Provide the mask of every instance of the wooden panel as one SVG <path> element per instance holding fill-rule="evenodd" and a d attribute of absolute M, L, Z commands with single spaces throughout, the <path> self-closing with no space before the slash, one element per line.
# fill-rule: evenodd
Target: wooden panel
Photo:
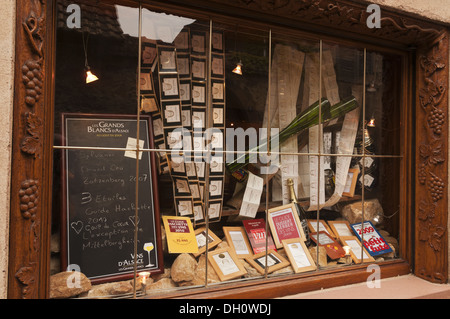
<path fill-rule="evenodd" d="M 445 27 L 421 18 L 398 13 L 387 7 L 381 6 L 381 16 L 380 21 L 381 27 L 372 29 L 367 26 L 367 20 L 372 12 L 367 12 L 367 8 L 370 3 L 360 3 L 349 0 L 304 0 L 300 1 L 290 0 L 275 1 L 271 0 L 260 0 L 256 1 L 242 0 L 209 0 L 208 7 L 211 11 L 225 14 L 237 18 L 251 19 L 263 23 L 271 23 L 279 25 L 298 28 L 319 34 L 336 35 L 340 38 L 350 38 L 369 43 L 379 42 L 387 46 L 405 47 L 419 45 L 425 40 L 435 38 Z M 205 7 L 204 0 L 190 0 L 188 4 L 183 0 L 155 0 L 151 1 L 143 0 L 153 3 L 158 2 L 171 3 L 183 6 L 183 10 L 188 10 L 187 8 L 201 9 Z"/>
<path fill-rule="evenodd" d="M 49 100 L 47 86 L 48 63 L 46 59 L 48 55 L 46 43 L 52 40 L 51 32 L 46 31 L 47 26 L 51 26 L 52 21 L 47 19 L 47 10 L 51 10 L 51 1 L 37 0 L 17 0 L 16 5 L 16 40 L 13 129 L 11 198 L 8 291 L 8 298 L 45 298 L 48 294 L 49 250 L 50 224 L 49 219 L 51 211 L 47 195 L 51 189 L 51 156 L 49 147 L 42 147 L 51 143 L 53 118 L 51 108 L 46 106 Z"/>
<path fill-rule="evenodd" d="M 373 271 L 367 271 L 368 263 L 362 265 L 340 268 L 328 271 L 319 271 L 306 273 L 301 275 L 283 276 L 271 278 L 263 280 L 254 280 L 237 283 L 211 286 L 207 288 L 190 290 L 151 296 L 147 297 L 152 299 L 169 298 L 210 299 L 260 299 L 277 298 L 305 292 L 364 282 L 368 280 L 372 280 Z M 379 264 L 380 268 L 380 279 L 382 279 L 410 273 L 410 268 L 409 264 L 403 261 L 398 260 Z"/>
<path fill-rule="evenodd" d="M 423 46 L 417 53 L 417 95 L 416 118 L 416 177 L 415 208 L 416 216 L 415 221 L 416 225 L 415 240 L 415 275 L 436 283 L 446 283 L 448 278 L 448 245 L 447 236 L 448 200 L 448 82 L 449 41 L 447 33 L 445 33 L 428 46 Z"/>

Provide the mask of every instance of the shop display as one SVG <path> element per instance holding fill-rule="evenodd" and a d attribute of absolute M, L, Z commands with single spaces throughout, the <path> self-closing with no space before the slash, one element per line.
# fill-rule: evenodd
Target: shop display
<path fill-rule="evenodd" d="M 321 112 L 320 117 L 324 123 L 333 119 L 338 118 L 355 109 L 358 105 L 354 97 L 349 97 L 332 106 L 328 100 L 323 98 L 320 102 L 318 100 L 309 107 L 294 118 L 287 127 L 280 131 L 280 133 L 270 139 L 271 148 L 275 149 L 288 139 L 304 130 L 319 124 L 319 103 Z M 232 173 L 243 167 L 248 163 L 250 155 L 248 153 L 241 155 L 231 163 L 227 163 L 226 168 Z M 260 149 L 264 149 L 267 150 L 267 140 L 255 149 L 248 151 L 251 153 L 256 152 Z"/>
<path fill-rule="evenodd" d="M 376 183 L 364 184 L 372 193 L 365 195 L 357 184 L 380 174 L 380 162 L 375 155 L 375 146 L 381 133 L 361 118 L 368 112 L 363 100 L 363 54 L 357 49 L 328 44 L 323 48 L 302 40 L 296 43 L 284 39 L 257 35 L 246 44 L 249 52 L 241 57 L 245 64 L 245 73 L 236 77 L 231 71 L 236 54 L 230 47 L 232 34 L 228 25 L 207 26 L 204 22 L 192 20 L 173 29 L 157 29 L 156 33 L 173 33 L 168 43 L 159 38 L 142 37 L 139 47 L 141 60 L 136 71 L 137 99 L 141 119 L 147 124 L 140 131 L 148 136 L 136 138 L 137 133 L 111 137 L 105 145 L 97 138 L 88 141 L 83 131 L 105 134 L 94 125 L 81 129 L 85 140 L 71 145 L 71 138 L 66 138 L 67 146 L 126 147 L 119 160 L 137 164 L 140 172 L 126 171 L 130 186 L 138 186 L 138 196 L 131 196 L 136 188 L 130 188 L 126 194 L 113 187 L 106 187 L 112 196 L 98 197 L 100 190 L 71 188 L 78 177 L 67 174 L 67 194 L 82 201 L 74 204 L 67 202 L 68 220 L 65 224 L 71 244 L 90 250 L 88 235 L 105 236 L 100 230 L 113 221 L 112 209 L 102 202 L 110 202 L 121 215 L 116 224 L 128 231 L 123 237 L 132 244 L 137 229 L 138 241 L 137 255 L 131 244 L 118 253 L 109 251 L 108 257 L 121 258 L 117 263 L 130 274 L 135 273 L 144 291 L 150 295 L 190 286 L 200 286 L 236 280 L 305 272 L 318 272 L 396 257 L 398 228 L 385 222 L 383 207 L 390 211 L 397 203 L 389 204 L 389 190 Z M 111 158 L 102 159 L 96 154 L 107 154 L 105 150 L 77 151 L 93 158 L 89 166 L 79 158 L 77 164 L 68 163 L 66 167 L 84 170 L 82 177 L 99 182 L 106 163 L 120 170 L 125 167 Z M 226 127 L 247 128 L 257 131 L 258 146 L 243 152 L 226 148 Z M 99 224 L 99 231 L 87 231 L 86 222 L 72 213 L 86 213 L 92 199 L 101 203 L 91 210 Z M 159 189 L 161 216 L 153 210 L 152 193 Z M 279 156 L 278 162 L 263 163 L 266 155 L 267 150 Z M 104 281 L 115 280 L 114 271 L 108 271 Z M 267 126 L 278 131 L 267 139 Z M 140 201 L 126 206 L 124 196 L 129 201 L 138 197 Z M 91 259 L 97 268 L 103 267 L 102 262 Z M 227 153 L 233 153 L 233 161 L 226 161 Z M 151 156 L 156 156 L 156 161 L 147 166 Z M 117 260 L 106 260 L 115 267 Z M 91 279 L 99 276 L 86 272 Z M 385 175 L 389 167 L 381 167 Z"/>
<path fill-rule="evenodd" d="M 172 179 L 175 208 L 178 216 L 191 216 L 195 225 L 204 224 L 206 219 L 210 222 L 219 221 L 221 216 L 224 184 L 224 162 L 221 155 L 217 153 L 213 154 L 217 160 L 211 163 L 205 160 L 205 155 L 210 156 L 210 151 L 219 151 L 224 149 L 225 108 L 224 69 L 224 55 L 223 34 L 219 32 L 214 32 L 212 47 L 214 54 L 211 66 L 211 98 L 217 112 L 210 116 L 207 106 L 209 94 L 207 90 L 208 80 L 207 50 L 206 46 L 208 33 L 186 27 L 180 31 L 172 44 L 153 41 L 143 42 L 142 67 L 148 76 L 143 77 L 141 85 L 143 98 L 141 109 L 156 119 L 160 118 L 158 134 L 154 134 L 155 143 L 158 148 L 171 150 L 171 152 L 159 152 L 159 170 L 161 174 L 169 173 Z M 159 95 L 150 95 L 153 91 L 147 89 L 155 71 Z M 206 129 L 212 126 L 209 119 L 212 118 L 216 130 L 210 139 L 206 136 Z M 215 181 L 205 188 L 206 177 L 214 174 Z M 156 107 L 157 103 L 153 102 L 154 97 L 158 98 L 160 107 Z M 185 150 L 182 156 L 178 151 Z M 208 194 L 203 193 L 208 189 Z"/>

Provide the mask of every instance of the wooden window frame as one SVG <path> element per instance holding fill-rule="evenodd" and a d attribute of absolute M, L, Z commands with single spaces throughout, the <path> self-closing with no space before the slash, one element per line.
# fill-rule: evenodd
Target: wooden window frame
<path fill-rule="evenodd" d="M 175 13 L 199 14 L 206 18 L 222 19 L 232 23 L 241 19 L 251 20 L 267 29 L 269 24 L 281 30 L 302 30 L 329 39 L 336 37 L 343 41 L 360 42 L 367 46 L 380 46 L 404 52 L 403 96 L 404 100 L 402 104 L 406 128 L 403 139 L 406 162 L 399 174 L 406 188 L 402 195 L 403 209 L 406 213 L 400 220 L 399 231 L 407 237 L 400 242 L 401 259 L 381 263 L 381 278 L 411 273 L 435 283 L 446 283 L 448 279 L 448 254 L 447 227 L 448 191 L 446 186 L 441 193 L 435 182 L 448 183 L 448 89 L 449 33 L 444 25 L 393 11 L 382 7 L 381 29 L 369 29 L 366 24 L 368 4 L 345 0 L 326 1 L 322 0 L 288 1 L 283 2 L 264 0 L 255 2 L 216 0 L 208 1 L 209 12 L 203 12 L 205 0 L 193 0 L 187 5 L 183 0 L 172 0 L 169 5 L 164 1 L 152 1 L 153 6 L 160 4 Z M 49 298 L 52 178 L 54 76 L 56 9 L 56 0 L 16 0 L 15 72 L 11 185 L 9 264 L 8 277 L 8 298 Z M 221 298 L 268 298 L 365 281 L 367 277 L 366 266 L 357 265 L 341 270 L 333 270 L 228 284 L 168 294 L 159 297 Z M 29 97 L 22 78 L 22 68 L 27 62 L 36 63 L 42 77 L 42 92 L 38 100 Z M 445 113 L 444 123 L 438 130 L 427 123 L 435 110 Z M 38 191 L 33 201 L 22 195 L 29 187 Z M 136 5 L 136 1 L 124 0 L 128 4 Z"/>

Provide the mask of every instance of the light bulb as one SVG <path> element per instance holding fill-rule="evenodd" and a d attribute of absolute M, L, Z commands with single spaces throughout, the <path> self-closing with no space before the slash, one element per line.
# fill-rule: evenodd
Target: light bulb
<path fill-rule="evenodd" d="M 372 82 L 369 84 L 369 87 L 367 89 L 368 92 L 376 92 L 375 84 L 376 83 Z"/>
<path fill-rule="evenodd" d="M 238 62 L 235 68 L 232 72 L 239 75 L 242 75 L 242 67 L 243 65 L 240 60 L 239 64 Z"/>
<path fill-rule="evenodd" d="M 87 68 L 86 69 L 86 82 L 87 84 L 95 81 L 98 80 L 98 77 L 91 72 L 89 67 Z"/>

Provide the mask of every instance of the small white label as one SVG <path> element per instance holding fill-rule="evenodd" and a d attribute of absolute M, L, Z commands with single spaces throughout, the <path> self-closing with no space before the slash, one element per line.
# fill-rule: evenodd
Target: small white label
<path fill-rule="evenodd" d="M 137 143 L 135 138 L 128 137 L 126 148 L 129 149 L 137 149 Z M 125 150 L 124 156 L 127 157 L 136 159 L 136 151 L 132 150 L 127 150 L 126 152 Z M 144 140 L 139 140 L 139 149 L 142 149 L 144 146 Z M 140 151 L 139 154 L 139 160 L 141 160 L 142 156 L 142 151 Z"/>

